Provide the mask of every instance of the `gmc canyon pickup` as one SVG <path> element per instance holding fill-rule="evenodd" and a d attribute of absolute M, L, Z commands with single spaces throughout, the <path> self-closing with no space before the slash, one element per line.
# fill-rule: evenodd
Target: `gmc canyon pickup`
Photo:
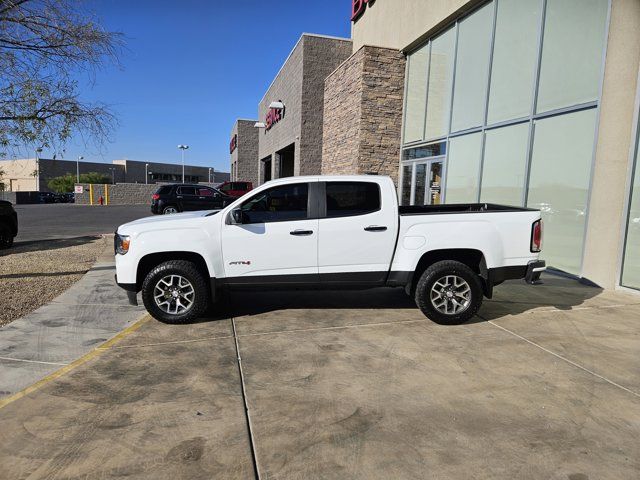
<path fill-rule="evenodd" d="M 136 304 L 136 293 L 141 291 L 145 308 L 159 321 L 182 324 L 202 315 L 226 289 L 283 287 L 344 288 L 404 287 L 427 317 L 438 323 L 459 324 L 471 318 L 480 307 L 484 296 L 491 298 L 494 287 L 505 280 L 523 278 L 530 283 L 537 281 L 546 264 L 538 259 L 542 241 L 541 215 L 537 210 L 489 204 L 463 204 L 399 207 L 394 184 L 390 178 L 375 176 L 314 176 L 284 178 L 267 182 L 221 210 L 196 212 L 140 219 L 120 226 L 115 234 L 116 282 L 127 291 L 131 303 Z"/>

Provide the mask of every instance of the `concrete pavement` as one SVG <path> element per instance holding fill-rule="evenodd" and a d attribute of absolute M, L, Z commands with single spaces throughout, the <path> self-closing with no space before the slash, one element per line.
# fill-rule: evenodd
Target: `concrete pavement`
<path fill-rule="evenodd" d="M 0 329 L 0 398 L 9 396 L 36 382 L 45 376 L 67 365 L 109 339 L 141 317 L 144 312 L 144 308 L 129 306 L 125 292 L 114 284 L 115 265 L 112 246 L 107 243 L 107 248 L 88 273 L 69 289 L 50 303 Z"/>
<path fill-rule="evenodd" d="M 544 286 L 530 287 L 514 281 L 497 288 L 495 300 L 487 301 L 474 321 L 455 327 L 439 326 L 424 318 L 401 291 L 246 293 L 234 294 L 220 316 L 187 326 L 172 326 L 150 321 L 79 368 L 0 409 L 0 469 L 10 478 L 104 478 L 121 477 L 165 479 L 254 478 L 254 459 L 261 479 L 548 478 L 570 480 L 637 478 L 640 472 L 640 356 L 640 297 L 586 287 L 569 280 L 546 276 Z"/>

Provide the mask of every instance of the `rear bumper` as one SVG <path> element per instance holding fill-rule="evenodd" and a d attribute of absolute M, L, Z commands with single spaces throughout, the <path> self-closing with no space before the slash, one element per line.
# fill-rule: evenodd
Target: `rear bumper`
<path fill-rule="evenodd" d="M 543 260 L 533 260 L 528 263 L 525 277 L 525 281 L 530 284 L 536 283 L 539 279 L 542 272 L 546 270 L 546 262 Z"/>

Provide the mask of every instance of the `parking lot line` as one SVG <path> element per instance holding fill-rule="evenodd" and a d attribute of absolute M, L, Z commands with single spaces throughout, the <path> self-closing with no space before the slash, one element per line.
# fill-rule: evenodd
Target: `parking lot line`
<path fill-rule="evenodd" d="M 526 338 L 506 328 L 495 323 L 491 319 L 486 322 L 532 345 L 564 361 L 596 377 L 633 395 L 640 398 L 640 394 L 625 387 L 571 360 L 542 346 L 537 343 Z"/>
<path fill-rule="evenodd" d="M 68 365 L 67 363 L 53 362 L 40 361 L 36 360 L 21 359 L 17 358 L 7 357 L 0 356 L 0 360 L 1 360 L 30 363 L 49 365 L 55 365 L 64 366 Z"/>
<path fill-rule="evenodd" d="M 150 320 L 151 317 L 146 313 L 144 316 L 128 327 L 124 329 L 112 338 L 73 362 L 67 365 L 46 376 L 37 382 L 10 396 L 0 400 L 0 409 L 19 399 L 36 391 L 50 382 L 62 376 L 80 366 L 99 355 L 113 345 L 127 336 L 133 333 Z"/>

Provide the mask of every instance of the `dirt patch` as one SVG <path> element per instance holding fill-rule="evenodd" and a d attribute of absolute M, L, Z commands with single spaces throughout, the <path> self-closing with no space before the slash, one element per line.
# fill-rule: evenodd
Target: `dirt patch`
<path fill-rule="evenodd" d="M 101 237 L 80 237 L 71 239 L 51 240 L 16 244 L 13 248 L 0 251 L 0 326 L 8 323 L 33 311 L 52 300 L 81 278 L 91 267 L 107 246 L 109 239 Z"/>

